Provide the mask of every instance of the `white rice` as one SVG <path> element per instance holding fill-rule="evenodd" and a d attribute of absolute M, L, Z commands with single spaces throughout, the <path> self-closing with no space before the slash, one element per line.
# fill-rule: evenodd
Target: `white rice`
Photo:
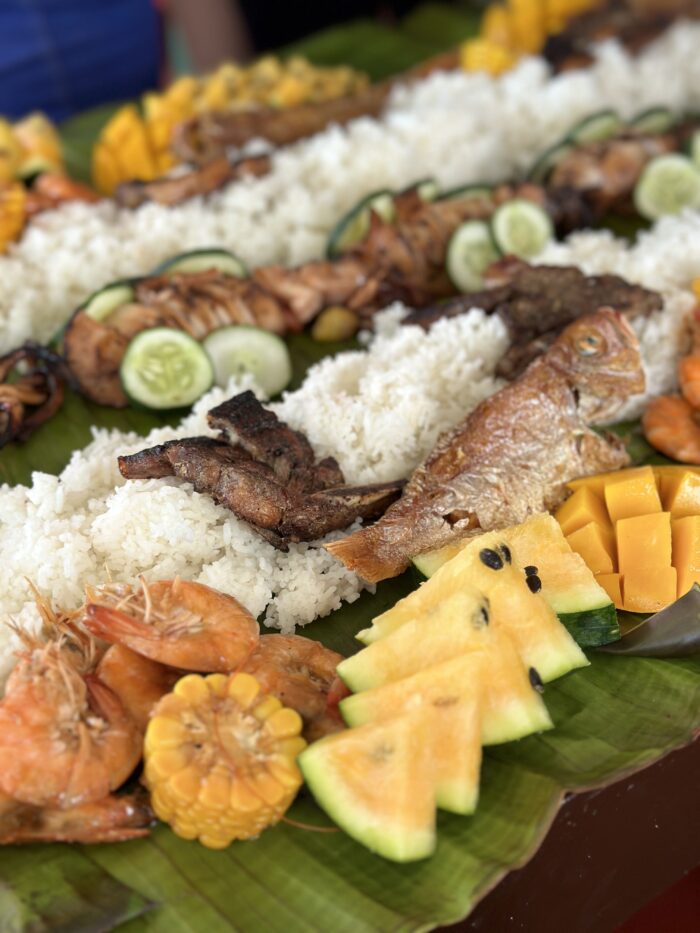
<path fill-rule="evenodd" d="M 35 472 L 32 487 L 0 487 L 0 620 L 12 614 L 28 628 L 38 623 L 26 577 L 61 607 L 79 606 L 85 584 L 103 582 L 109 574 L 116 581 L 134 582 L 142 572 L 151 580 L 178 575 L 203 582 L 235 596 L 256 615 L 264 613 L 267 624 L 288 632 L 357 598 L 365 584 L 317 544 L 294 544 L 286 554 L 276 550 L 225 509 L 179 480 L 124 481 L 117 469 L 116 457 L 172 438 L 207 433 L 206 410 L 242 387 L 231 385 L 228 391 L 218 389 L 203 398 L 179 427 L 156 429 L 146 438 L 116 431 L 97 430 L 89 447 L 75 453 L 60 477 Z M 388 312 L 368 350 L 344 354 L 313 367 L 301 389 L 276 406 L 281 416 L 309 435 L 319 455 L 337 451 L 349 482 L 378 481 L 408 474 L 429 451 L 438 433 L 458 420 L 499 385 L 490 374 L 507 341 L 503 324 L 479 311 L 439 324 L 427 337 L 418 327 L 398 328 L 399 308 Z M 0 677 L 12 664 L 13 636 L 5 627 L 0 628 Z"/>
<path fill-rule="evenodd" d="M 616 107 L 624 117 L 656 103 L 683 110 L 700 104 L 700 24 L 679 23 L 635 59 L 612 42 L 601 45 L 595 66 L 552 78 L 541 59 L 528 59 L 497 81 L 482 74 L 438 73 L 410 87 L 398 88 L 382 120 L 359 119 L 345 129 L 334 127 L 275 156 L 273 171 L 267 177 L 235 183 L 205 201 L 198 199 L 171 209 L 151 204 L 134 211 L 120 210 L 110 202 L 96 205 L 70 204 L 37 217 L 22 240 L 0 262 L 0 353 L 30 337 L 47 341 L 86 295 L 115 279 L 146 273 L 166 257 L 186 249 L 216 245 L 234 250 L 251 265 L 279 262 L 294 264 L 322 254 L 328 230 L 362 195 L 381 187 L 400 188 L 419 178 L 433 174 L 443 186 L 507 179 L 526 169 L 544 148 L 559 138 L 577 120 L 603 107 Z"/>

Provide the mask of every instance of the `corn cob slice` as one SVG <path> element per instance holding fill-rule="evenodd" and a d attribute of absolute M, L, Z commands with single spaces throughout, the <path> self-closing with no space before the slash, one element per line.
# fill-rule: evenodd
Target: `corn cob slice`
<path fill-rule="evenodd" d="M 302 720 L 297 712 L 283 706 L 276 698 L 263 694 L 256 679 L 245 672 L 228 676 L 222 674 L 185 676 L 157 705 L 148 726 L 144 743 L 145 781 L 151 792 L 153 809 L 159 818 L 170 824 L 176 834 L 188 839 L 198 839 L 204 846 L 224 849 L 233 839 L 250 839 L 280 820 L 292 802 L 302 782 L 295 758 L 307 745 L 300 735 Z"/>

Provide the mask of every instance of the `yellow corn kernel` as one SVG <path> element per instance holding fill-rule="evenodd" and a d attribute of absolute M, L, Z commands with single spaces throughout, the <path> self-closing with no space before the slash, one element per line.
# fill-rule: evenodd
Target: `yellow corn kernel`
<path fill-rule="evenodd" d="M 293 737 L 299 734 L 303 725 L 300 717 L 297 711 L 283 707 L 273 713 L 265 720 L 265 727 L 269 733 L 278 738 L 288 738 Z"/>
<path fill-rule="evenodd" d="M 216 695 L 222 697 L 227 694 L 228 690 L 229 677 L 220 673 L 207 675 L 206 680 L 207 687 Z"/>
<path fill-rule="evenodd" d="M 187 738 L 187 732 L 184 726 L 177 720 L 167 716 L 161 715 L 154 720 L 152 727 L 149 731 L 149 740 L 153 749 L 158 748 L 173 748 L 178 746 Z"/>
<path fill-rule="evenodd" d="M 261 700 L 254 708 L 253 713 L 259 720 L 265 720 L 274 713 L 282 708 L 282 704 L 276 697 L 270 696 L 264 696 Z"/>
<path fill-rule="evenodd" d="M 195 704 L 207 700 L 209 696 L 209 688 L 204 678 L 196 674 L 192 674 L 182 677 L 176 684 L 173 691 L 177 696 L 184 698 L 189 704 Z"/>
<path fill-rule="evenodd" d="M 255 793 L 268 805 L 273 807 L 280 803 L 287 794 L 287 789 L 280 783 L 267 771 L 259 771 L 253 777 L 251 783 L 251 789 Z"/>
<path fill-rule="evenodd" d="M 261 808 L 261 798 L 250 788 L 246 782 L 240 780 L 232 783 L 230 793 L 230 805 L 234 811 L 244 815 L 254 813 Z"/>
<path fill-rule="evenodd" d="M 252 675 L 244 673 L 240 673 L 235 675 L 229 680 L 228 689 L 229 696 L 237 701 L 243 708 L 248 708 L 258 696 L 260 692 L 260 688 L 258 683 Z"/>
<path fill-rule="evenodd" d="M 206 809 L 224 810 L 229 805 L 230 799 L 231 782 L 228 774 L 214 771 L 207 776 L 202 782 L 198 797 L 199 803 Z"/>

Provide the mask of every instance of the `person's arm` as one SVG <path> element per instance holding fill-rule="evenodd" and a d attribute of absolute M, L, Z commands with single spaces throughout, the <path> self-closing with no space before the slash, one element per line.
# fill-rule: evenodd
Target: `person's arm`
<path fill-rule="evenodd" d="M 251 57 L 253 50 L 249 30 L 238 0 L 169 0 L 168 9 L 173 20 L 183 33 L 197 71 L 204 72 L 211 71 L 224 60 L 231 59 L 245 61 Z"/>

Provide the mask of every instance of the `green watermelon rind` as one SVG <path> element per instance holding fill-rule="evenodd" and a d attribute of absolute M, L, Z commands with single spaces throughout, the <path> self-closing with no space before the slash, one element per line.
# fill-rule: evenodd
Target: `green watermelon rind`
<path fill-rule="evenodd" d="M 593 648 L 619 641 L 621 636 L 617 611 L 612 602 L 605 605 L 576 612 L 559 612 L 557 616 L 573 637 L 582 648 Z"/>

